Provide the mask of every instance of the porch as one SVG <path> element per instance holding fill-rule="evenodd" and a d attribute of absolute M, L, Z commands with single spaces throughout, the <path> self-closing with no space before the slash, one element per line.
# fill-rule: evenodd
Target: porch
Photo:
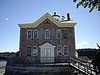
<path fill-rule="evenodd" d="M 88 62 L 78 58 L 75 58 L 67 57 L 67 60 L 64 62 L 60 61 L 62 60 L 58 61 L 58 60 L 53 63 L 47 62 L 49 63 L 45 62 L 40 62 L 40 59 L 39 61 L 40 57 L 39 59 L 35 60 L 34 59 L 30 59 L 30 62 L 28 61 L 29 59 L 28 60 L 24 59 L 26 60 L 20 60 L 13 58 L 9 59 L 7 63 L 6 69 L 6 73 L 14 73 L 13 75 L 15 75 L 15 71 L 16 73 L 19 72 L 17 73 L 21 73 L 25 74 L 23 73 L 29 73 L 26 75 L 29 75 L 30 71 L 32 73 L 39 73 L 43 72 L 45 73 L 47 72 L 50 73 L 48 72 L 53 73 L 57 73 L 61 72 L 65 73 L 63 72 L 70 73 L 67 75 L 73 75 L 73 73 L 78 73 L 78 74 L 80 73 L 84 75 L 90 75 L 88 74 L 93 75 L 98 75 L 98 70 L 97 70 L 92 67 L 91 68 L 91 63 Z M 52 60 L 57 58 L 49 58 L 49 60 Z M 42 59 L 46 59 L 48 58 L 44 58 Z M 26 62 L 27 61 L 29 62 Z"/>
<path fill-rule="evenodd" d="M 16 57 L 10 58 L 7 60 L 7 65 L 18 64 L 50 64 L 61 63 L 65 63 L 69 61 L 69 57 L 68 56 L 61 58 L 63 57 L 35 57 L 29 56 L 27 57 L 28 56 L 21 58 L 20 57 Z M 41 59 L 43 60 L 40 60 Z"/>

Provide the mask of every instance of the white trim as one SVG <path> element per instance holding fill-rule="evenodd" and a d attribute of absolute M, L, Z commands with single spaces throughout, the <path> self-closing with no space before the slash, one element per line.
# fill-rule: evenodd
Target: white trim
<path fill-rule="evenodd" d="M 50 39 L 50 31 L 51 30 L 47 29 L 45 31 L 45 39 L 49 39 Z M 49 37 L 47 38 L 46 37 L 46 31 L 49 31 Z"/>
<path fill-rule="evenodd" d="M 60 45 L 58 46 L 57 45 L 57 55 L 60 56 L 62 55 L 62 51 L 62 46 Z M 60 51 L 58 51 L 58 47 L 60 47 L 61 47 L 61 50 Z M 60 52 L 61 52 L 61 55 L 58 54 L 58 52 Z"/>
<path fill-rule="evenodd" d="M 63 48 L 63 54 L 64 56 L 68 56 L 69 55 L 68 52 L 68 45 L 64 45 Z M 67 55 L 64 54 L 64 47 L 67 47 Z"/>
<path fill-rule="evenodd" d="M 33 46 L 32 51 L 32 56 L 39 56 L 38 55 L 38 46 Z M 36 53 L 37 51 L 36 55 L 34 55 L 33 51 L 34 53 L 34 47 L 37 47 L 36 51 L 37 49 Z"/>
<path fill-rule="evenodd" d="M 38 30 L 36 29 L 34 30 L 33 31 L 33 39 L 38 39 Z M 37 31 L 37 38 L 34 38 L 34 31 Z"/>
<path fill-rule="evenodd" d="M 57 39 L 62 39 L 62 34 L 62 33 L 61 29 L 57 29 L 56 32 L 56 37 Z M 60 35 L 61 37 L 59 38 L 58 37 L 58 33 L 60 30 Z"/>
<path fill-rule="evenodd" d="M 27 39 L 32 39 L 32 30 L 27 30 Z M 31 31 L 31 38 L 28 37 L 28 32 Z"/>
<path fill-rule="evenodd" d="M 53 46 L 53 45 L 49 43 L 46 43 L 44 44 L 38 47 L 40 47 L 40 54 L 41 60 L 40 58 L 41 62 L 54 62 L 54 56 L 55 58 L 54 52 L 54 48 L 57 46 Z M 50 51 L 48 51 L 49 48 Z M 50 54 L 47 53 L 51 52 L 50 53 Z M 46 50 L 47 50 L 47 51 L 46 52 Z M 43 57 L 45 58 L 42 58 Z M 49 57 L 50 57 L 50 58 L 49 59 Z M 51 58 L 53 59 L 50 59 Z"/>
<path fill-rule="evenodd" d="M 41 22 L 42 23 L 45 19 L 49 19 L 51 21 L 56 25 L 59 27 L 74 27 L 77 23 L 73 21 L 64 21 L 62 22 L 58 21 L 54 18 L 48 13 L 45 14 L 36 21 L 34 23 L 22 24 L 18 24 L 20 28 L 33 28 L 38 26 L 38 24 L 39 26 Z"/>
<path fill-rule="evenodd" d="M 51 57 L 51 50 L 52 52 L 51 48 L 44 48 L 44 57 Z M 50 51 L 50 52 L 49 53 L 49 51 Z"/>
<path fill-rule="evenodd" d="M 46 43 L 38 47 L 42 48 L 40 47 L 47 47 L 45 48 L 51 47 L 55 48 L 57 46 L 53 46 L 53 45 L 49 43 Z"/>

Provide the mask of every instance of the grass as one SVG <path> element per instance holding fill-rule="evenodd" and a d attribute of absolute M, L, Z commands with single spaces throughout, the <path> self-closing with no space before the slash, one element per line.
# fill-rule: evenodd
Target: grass
<path fill-rule="evenodd" d="M 0 67 L 0 73 L 3 72 L 5 72 L 5 67 Z"/>

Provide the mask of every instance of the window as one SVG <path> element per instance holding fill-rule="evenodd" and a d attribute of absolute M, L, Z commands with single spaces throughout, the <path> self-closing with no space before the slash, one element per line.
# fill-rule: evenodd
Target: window
<path fill-rule="evenodd" d="M 45 39 L 50 39 L 50 30 L 45 30 Z"/>
<path fill-rule="evenodd" d="M 32 39 L 32 30 L 28 30 L 27 33 L 27 39 Z"/>
<path fill-rule="evenodd" d="M 34 39 L 38 39 L 38 30 L 34 30 L 33 33 L 33 37 Z"/>
<path fill-rule="evenodd" d="M 67 30 L 63 30 L 63 38 L 66 39 L 67 39 Z"/>
<path fill-rule="evenodd" d="M 27 47 L 27 56 L 31 56 L 31 50 L 32 48 L 31 47 Z"/>
<path fill-rule="evenodd" d="M 33 56 L 37 56 L 38 54 L 38 47 L 37 46 L 33 46 L 32 54 Z"/>
<path fill-rule="evenodd" d="M 57 55 L 61 55 L 62 54 L 62 50 L 61 46 L 58 46 L 57 49 Z"/>
<path fill-rule="evenodd" d="M 65 56 L 68 55 L 68 47 L 65 45 L 63 48 L 63 53 Z"/>
<path fill-rule="evenodd" d="M 61 30 L 59 28 L 56 33 L 56 35 L 57 39 L 61 39 L 62 35 Z"/>

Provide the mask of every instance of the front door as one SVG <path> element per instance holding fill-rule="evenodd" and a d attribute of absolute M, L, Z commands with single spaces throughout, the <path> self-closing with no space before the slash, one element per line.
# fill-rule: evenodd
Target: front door
<path fill-rule="evenodd" d="M 40 56 L 41 60 L 40 58 L 41 62 L 45 63 L 48 62 L 46 63 L 53 62 L 54 62 L 54 48 L 55 46 L 50 45 L 52 44 L 47 43 L 41 46 L 40 47 Z"/>
<path fill-rule="evenodd" d="M 44 48 L 44 54 L 45 52 L 44 56 L 46 57 L 50 57 L 51 55 L 51 49 L 49 48 Z"/>
<path fill-rule="evenodd" d="M 45 52 L 44 57 L 44 58 L 46 62 L 49 62 L 52 57 L 51 52 L 52 52 L 50 48 L 44 48 L 44 54 Z"/>

